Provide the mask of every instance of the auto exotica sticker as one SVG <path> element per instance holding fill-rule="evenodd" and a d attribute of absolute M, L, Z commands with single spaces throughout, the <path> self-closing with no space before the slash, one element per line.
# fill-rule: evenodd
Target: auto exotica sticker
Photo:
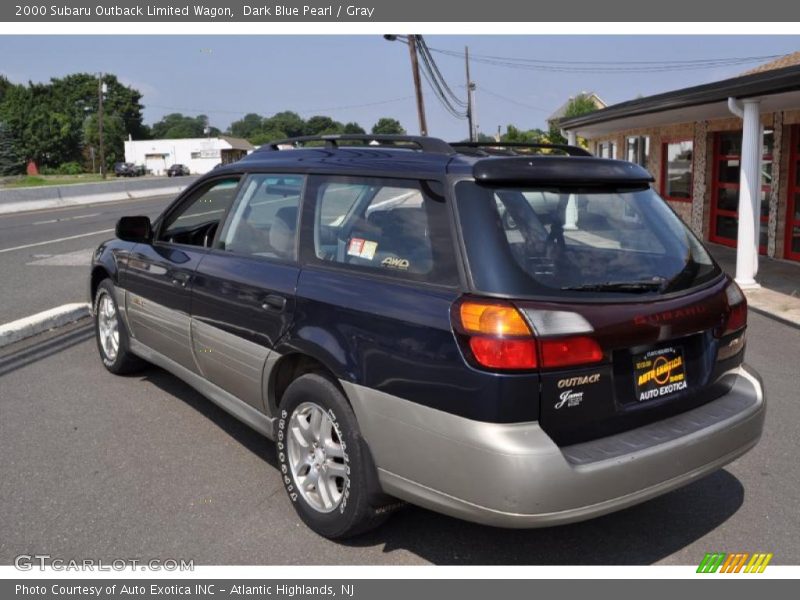
<path fill-rule="evenodd" d="M 667 347 L 651 351 L 634 358 L 634 372 L 637 401 L 644 401 L 672 394 L 687 389 L 685 370 L 685 363 L 682 348 Z"/>

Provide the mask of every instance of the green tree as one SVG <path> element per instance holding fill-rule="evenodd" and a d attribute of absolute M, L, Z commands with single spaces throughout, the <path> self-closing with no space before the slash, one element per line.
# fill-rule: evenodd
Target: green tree
<path fill-rule="evenodd" d="M 269 142 L 276 141 L 290 137 L 283 131 L 272 129 L 262 130 L 253 136 L 248 138 L 251 143 L 258 146 Z"/>
<path fill-rule="evenodd" d="M 305 135 L 322 135 L 343 133 L 344 129 L 344 125 L 334 120 L 331 117 L 318 115 L 310 117 L 306 122 L 305 127 Z"/>
<path fill-rule="evenodd" d="M 380 134 L 384 135 L 399 134 L 405 134 L 406 130 L 402 126 L 398 120 L 392 118 L 384 117 L 379 119 L 371 129 L 372 134 Z"/>
<path fill-rule="evenodd" d="M 561 119 L 566 119 L 584 115 L 599 110 L 594 100 L 588 94 L 579 94 L 570 100 L 566 107 L 564 115 Z M 561 134 L 560 119 L 551 122 L 548 136 L 550 143 L 567 144 L 567 139 Z M 580 145 L 586 146 L 586 140 L 578 139 Z"/>
<path fill-rule="evenodd" d="M 354 122 L 349 122 L 344 125 L 343 133 L 348 134 L 366 134 L 366 132 L 358 123 Z"/>
<path fill-rule="evenodd" d="M 204 115 L 199 115 L 195 117 L 187 116 L 180 113 L 172 113 L 164 116 L 160 121 L 153 124 L 151 128 L 152 137 L 155 139 L 167 139 L 198 138 L 206 136 L 205 129 L 208 123 L 208 118 Z M 210 127 L 209 136 L 214 137 L 218 136 L 222 133 L 217 127 Z"/>
<path fill-rule="evenodd" d="M 304 135 L 306 128 L 306 123 L 297 113 L 290 111 L 282 111 L 264 120 L 263 125 L 263 130 L 267 131 L 271 130 L 284 132 L 287 137 L 295 137 Z"/>
<path fill-rule="evenodd" d="M 264 117 L 255 113 L 248 113 L 241 119 L 231 123 L 229 130 L 232 135 L 250 140 L 264 130 Z"/>
<path fill-rule="evenodd" d="M 16 152 L 15 141 L 9 129 L 2 123 L 0 123 L 0 176 L 16 175 L 24 172 L 24 163 Z"/>
<path fill-rule="evenodd" d="M 501 141 L 517 143 L 542 143 L 545 141 L 546 135 L 544 131 L 540 129 L 522 130 L 513 125 L 509 124 L 506 129 L 506 131 L 501 137 Z"/>
<path fill-rule="evenodd" d="M 80 162 L 85 154 L 86 147 L 97 142 L 86 138 L 87 120 L 97 117 L 99 105 L 99 80 L 94 74 L 77 73 L 61 78 L 53 78 L 47 83 L 30 83 L 26 86 L 0 85 L 3 89 L 0 105 L 0 117 L 9 129 L 14 140 L 16 153 L 24 160 L 32 160 L 43 166 L 56 167 L 63 163 Z M 104 96 L 104 120 L 110 123 L 104 141 L 108 157 L 121 155 L 126 137 L 130 135 L 139 138 L 148 133 L 142 122 L 141 94 L 135 89 L 122 85 L 112 73 L 102 76 L 107 91 Z"/>

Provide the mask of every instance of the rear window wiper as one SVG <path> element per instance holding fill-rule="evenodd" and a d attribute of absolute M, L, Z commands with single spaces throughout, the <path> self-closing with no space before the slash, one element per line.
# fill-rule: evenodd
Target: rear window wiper
<path fill-rule="evenodd" d="M 665 283 L 663 280 L 650 280 L 646 281 L 632 281 L 610 282 L 596 283 L 562 287 L 561 290 L 580 291 L 587 291 L 635 293 L 642 293 L 652 291 L 662 291 Z"/>

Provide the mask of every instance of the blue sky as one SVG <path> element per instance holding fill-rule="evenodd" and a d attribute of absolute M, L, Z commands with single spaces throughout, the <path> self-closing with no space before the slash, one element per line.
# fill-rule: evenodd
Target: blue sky
<path fill-rule="evenodd" d="M 357 121 L 368 130 L 381 116 L 397 117 L 410 133 L 418 132 L 407 46 L 386 41 L 376 35 L 342 36 L 271 36 L 0 36 L 0 72 L 15 82 L 40 81 L 74 72 L 111 72 L 143 93 L 145 123 L 153 123 L 166 113 L 209 114 L 212 124 L 223 129 L 249 111 L 267 115 L 290 108 L 305 117 L 323 113 L 343 122 Z M 529 71 L 473 62 L 472 79 L 477 83 L 476 110 L 480 130 L 489 134 L 510 123 L 525 128 L 544 127 L 544 119 L 568 97 L 582 91 L 596 91 L 608 104 L 733 76 L 759 63 L 707 69 L 654 73 L 577 73 Z M 600 61 L 650 61 L 762 56 L 800 51 L 800 36 L 483 36 L 425 35 L 429 47 L 461 52 L 469 44 L 471 54 L 551 60 Z M 466 136 L 467 124 L 448 115 L 424 83 L 430 134 L 458 140 Z M 435 53 L 438 65 L 455 92 L 464 94 L 464 61 Z"/>

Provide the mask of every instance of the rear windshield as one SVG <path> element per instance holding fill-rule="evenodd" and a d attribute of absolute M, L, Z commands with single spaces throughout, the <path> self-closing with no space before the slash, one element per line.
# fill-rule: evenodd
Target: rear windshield
<path fill-rule="evenodd" d="M 479 291 L 555 295 L 599 295 L 664 294 L 688 289 L 715 278 L 720 271 L 700 242 L 657 194 L 649 188 L 627 189 L 491 188 L 471 182 L 461 182 L 456 187 L 467 253 L 474 282 Z"/>

